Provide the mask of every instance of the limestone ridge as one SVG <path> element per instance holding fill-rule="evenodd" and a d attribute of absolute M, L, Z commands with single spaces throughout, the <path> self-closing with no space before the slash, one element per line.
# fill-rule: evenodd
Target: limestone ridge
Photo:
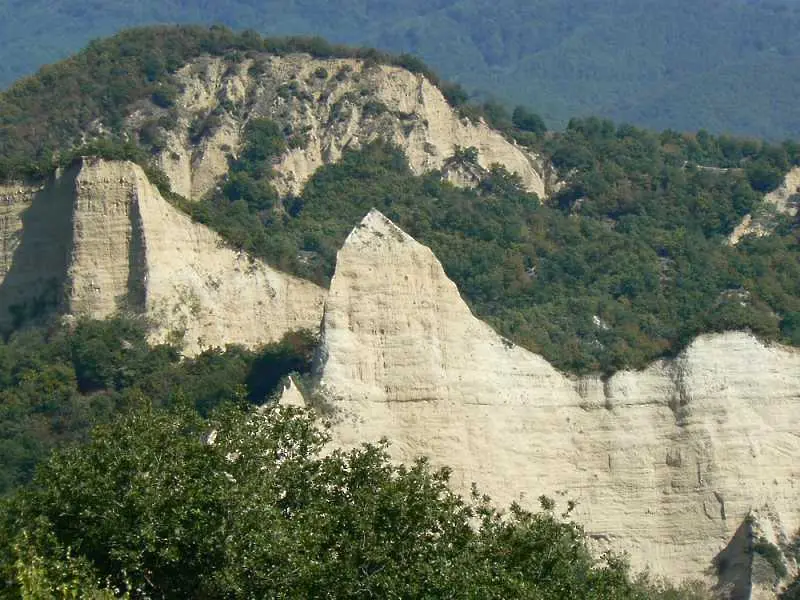
<path fill-rule="evenodd" d="M 630 552 L 633 565 L 676 579 L 714 575 L 714 558 L 725 550 L 752 509 L 766 508 L 785 531 L 795 532 L 800 524 L 798 498 L 800 442 L 794 431 L 800 409 L 800 352 L 778 346 L 766 346 L 744 332 L 700 337 L 676 359 L 660 361 L 641 372 L 622 372 L 602 382 L 599 378 L 569 379 L 541 358 L 506 341 L 473 315 L 432 253 L 374 210 L 351 233 L 340 251 L 325 308 L 318 373 L 319 387 L 337 411 L 333 433 L 339 445 L 350 446 L 388 436 L 396 459 L 408 460 L 422 453 L 454 469 L 453 484 L 465 492 L 473 481 L 500 503 L 516 500 L 532 506 L 540 494 L 579 501 L 576 515 L 596 544 Z"/>
<path fill-rule="evenodd" d="M 2 237 L 5 249 L 0 266 L 0 321 L 11 326 L 18 315 L 30 318 L 52 310 L 100 319 L 120 311 L 146 314 L 155 324 L 154 341 L 182 341 L 185 353 L 194 354 L 207 347 L 237 343 L 250 346 L 277 340 L 290 329 L 318 328 L 325 291 L 311 283 L 274 270 L 265 263 L 224 246 L 222 239 L 166 202 L 138 166 L 132 163 L 84 159 L 81 164 L 58 174 L 41 189 L 23 191 L 2 206 Z M 49 288 L 56 290 L 54 301 L 47 304 Z"/>
<path fill-rule="evenodd" d="M 173 190 L 188 198 L 197 199 L 211 191 L 228 169 L 227 156 L 240 150 L 242 129 L 250 118 L 268 118 L 280 124 L 296 144 L 273 164 L 276 175 L 274 183 L 281 193 L 299 193 L 307 179 L 321 166 L 338 160 L 346 148 L 355 149 L 380 137 L 402 147 L 415 174 L 442 168 L 447 173 L 448 160 L 454 156 L 457 147 L 478 149 L 477 167 L 484 171 L 496 163 L 521 177 L 524 186 L 544 199 L 543 160 L 494 131 L 482 122 L 474 123 L 460 117 L 447 103 L 440 90 L 424 77 L 396 67 L 369 65 L 354 59 L 314 59 L 307 55 L 263 56 L 234 63 L 221 58 L 199 58 L 179 71 L 175 77 L 183 91 L 176 103 L 177 123 L 168 131 L 163 131 L 164 146 L 159 158 L 160 166 L 170 179 Z M 166 115 L 168 110 L 151 105 L 142 107 L 127 120 L 133 131 Z M 448 177 L 458 185 L 472 183 L 460 173 Z"/>

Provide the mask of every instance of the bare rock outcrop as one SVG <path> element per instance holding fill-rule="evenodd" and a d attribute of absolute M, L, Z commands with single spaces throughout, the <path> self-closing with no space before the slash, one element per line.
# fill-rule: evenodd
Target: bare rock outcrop
<path fill-rule="evenodd" d="M 278 123 L 289 135 L 290 149 L 272 165 L 276 173 L 275 184 L 281 193 L 297 193 L 318 167 L 338 160 L 346 148 L 355 149 L 380 137 L 403 148 L 413 171 L 418 174 L 442 168 L 459 147 L 478 150 L 477 165 L 486 170 L 496 163 L 519 175 L 525 188 L 544 198 L 543 160 L 507 139 L 481 121 L 476 123 L 460 117 L 448 104 L 440 90 L 425 77 L 397 67 L 373 65 L 354 59 L 314 59 L 307 55 L 265 56 L 233 63 L 222 58 L 200 58 L 179 71 L 175 77 L 183 91 L 176 103 L 177 121 L 169 131 L 163 131 L 164 142 L 159 164 L 169 178 L 174 191 L 195 200 L 210 192 L 228 169 L 227 155 L 237 155 L 244 126 L 251 118 L 268 118 Z M 129 120 L 134 129 L 157 120 L 160 110 L 152 106 L 135 113 Z"/>
<path fill-rule="evenodd" d="M 278 403 L 283 406 L 291 406 L 301 408 L 305 408 L 307 404 L 302 394 L 296 385 L 291 375 L 288 379 L 288 383 L 284 385 L 282 392 L 279 398 Z"/>
<path fill-rule="evenodd" d="M 777 212 L 791 216 L 797 215 L 800 204 L 800 167 L 794 167 L 786 175 L 781 185 L 775 190 L 766 195 L 764 199 L 765 203 L 773 205 Z"/>
<path fill-rule="evenodd" d="M 763 203 L 760 208 L 760 212 L 754 215 L 750 214 L 745 215 L 740 223 L 729 236 L 728 240 L 730 245 L 736 245 L 744 236 L 753 236 L 762 237 L 771 233 L 773 226 L 770 222 L 771 213 L 783 214 L 792 217 L 796 216 L 800 207 L 800 167 L 795 167 L 786 174 L 784 180 L 778 188 L 764 196 Z"/>
<path fill-rule="evenodd" d="M 325 291 L 314 284 L 273 270 L 264 262 L 225 246 L 221 238 L 165 201 L 140 168 L 134 163 L 84 159 L 81 164 L 59 174 L 40 190 L 21 195 L 18 201 L 8 203 L 2 224 L 2 239 L 19 242 L 7 252 L 4 264 L 5 276 L 0 283 L 0 319 L 9 324 L 19 312 L 28 317 L 49 284 L 57 293 L 48 309 L 100 318 L 122 311 L 144 314 L 155 323 L 154 341 L 182 341 L 185 353 L 193 354 L 205 348 L 235 343 L 251 346 L 276 340 L 289 330 L 318 327 Z"/>
<path fill-rule="evenodd" d="M 388 436 L 396 459 L 407 460 L 421 454 L 454 468 L 453 484 L 466 492 L 473 481 L 502 504 L 515 500 L 533 506 L 540 494 L 579 502 L 575 514 L 597 545 L 630 552 L 635 568 L 651 567 L 654 572 L 674 579 L 716 577 L 714 558 L 727 547 L 751 510 L 768 504 L 777 523 L 791 533 L 799 526 L 800 442 L 795 428 L 800 412 L 800 353 L 778 346 L 767 346 L 744 332 L 700 337 L 676 359 L 660 361 L 641 372 L 621 372 L 609 379 L 565 377 L 540 357 L 510 343 L 472 315 L 433 254 L 374 210 L 354 229 L 341 249 L 325 308 L 318 373 L 319 389 L 336 409 L 334 436 L 345 447 Z"/>

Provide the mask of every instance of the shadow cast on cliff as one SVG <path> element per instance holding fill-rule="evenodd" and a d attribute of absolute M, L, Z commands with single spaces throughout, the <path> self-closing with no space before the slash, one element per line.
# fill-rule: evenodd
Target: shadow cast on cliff
<path fill-rule="evenodd" d="M 29 205 L 17 214 L 10 205 L 4 220 L 6 238 L 16 238 L 12 256 L 8 257 L 8 270 L 0 285 L 0 330 L 5 334 L 23 325 L 41 322 L 64 307 L 67 293 L 67 274 L 73 243 L 73 225 L 72 218 L 75 189 L 76 169 L 69 169 L 62 173 L 52 175 L 39 190 L 34 192 Z"/>
<path fill-rule="evenodd" d="M 709 574 L 718 580 L 713 589 L 715 598 L 727 600 L 749 600 L 751 596 L 752 584 L 751 578 L 752 552 L 751 530 L 748 522 L 744 519 L 724 549 L 717 554 L 712 561 L 712 568 Z"/>

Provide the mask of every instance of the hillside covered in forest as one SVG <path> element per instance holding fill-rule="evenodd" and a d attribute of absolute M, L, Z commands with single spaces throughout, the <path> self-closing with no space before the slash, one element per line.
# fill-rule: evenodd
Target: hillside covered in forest
<path fill-rule="evenodd" d="M 676 353 L 698 333 L 748 328 L 765 338 L 800 344 L 800 282 L 796 218 L 778 213 L 762 200 L 800 160 L 800 145 L 789 141 L 781 145 L 700 134 L 655 133 L 594 118 L 573 119 L 564 133 L 547 134 L 539 116 L 522 106 L 510 113 L 497 104 L 467 105 L 459 87 L 441 83 L 446 99 L 467 119 L 484 119 L 515 143 L 544 158 L 557 182 L 547 199 L 525 191 L 517 178 L 501 167 L 484 173 L 476 187 L 463 189 L 442 181 L 438 174 L 412 174 L 402 153 L 379 138 L 359 149 L 346 149 L 341 160 L 318 169 L 299 193 L 281 197 L 271 184 L 275 173 L 263 165 L 309 143 L 307 135 L 243 105 L 235 106 L 218 99 L 184 116 L 183 86 L 172 73 L 202 53 L 221 56 L 232 78 L 237 64 L 261 53 L 309 52 L 316 57 L 349 56 L 408 67 L 439 81 L 429 69 L 411 56 L 394 57 L 332 46 L 317 40 L 265 39 L 218 29 L 167 28 L 136 30 L 93 44 L 81 54 L 20 82 L 0 96 L 0 174 L 7 179 L 38 177 L 84 153 L 137 160 L 166 193 L 171 183 L 159 167 L 174 150 L 166 141 L 182 116 L 195 157 L 228 119 L 241 131 L 240 148 L 229 148 L 229 169 L 215 190 L 191 201 L 174 196 L 176 202 L 201 222 L 220 232 L 234 246 L 263 258 L 275 266 L 325 286 L 331 275 L 336 252 L 347 233 L 373 205 L 434 249 L 474 310 L 510 339 L 540 353 L 565 371 L 583 372 L 638 368 L 660 356 Z M 347 72 L 320 72 L 318 83 L 296 82 L 278 90 L 278 101 L 302 113 L 321 102 L 329 104 L 330 119 L 346 118 L 360 102 L 360 119 L 390 118 L 392 111 L 365 92 L 341 96 L 341 101 L 319 100 L 301 86 L 337 86 L 349 77 Z M 760 213 L 772 236 L 748 236 L 734 246 L 728 238 L 746 215 Z M 453 161 L 467 167 L 478 158 L 471 148 L 454 149 Z M 246 76 L 258 80 L 257 61 Z M 135 109 L 141 115 L 135 123 L 125 116 Z"/>
<path fill-rule="evenodd" d="M 267 35 L 319 35 L 336 42 L 361 45 L 419 55 L 449 79 L 462 83 L 469 91 L 507 102 L 535 106 L 551 127 L 563 128 L 571 117 L 597 115 L 660 129 L 693 130 L 699 129 L 767 137 L 778 140 L 800 134 L 800 123 L 793 108 L 800 84 L 796 74 L 800 53 L 796 33 L 800 17 L 796 1 L 753 2 L 744 0 L 659 2 L 523 1 L 448 0 L 432 2 L 380 2 L 355 0 L 270 2 L 242 0 L 208 3 L 194 1 L 125 3 L 118 0 L 79 3 L 54 0 L 0 3 L 0 87 L 77 50 L 91 40 L 132 26 L 157 23 L 222 23 L 237 29 L 250 28 Z"/>

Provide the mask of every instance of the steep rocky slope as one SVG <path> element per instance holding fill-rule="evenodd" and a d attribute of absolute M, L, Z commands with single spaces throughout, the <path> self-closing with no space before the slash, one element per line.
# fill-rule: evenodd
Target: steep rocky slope
<path fill-rule="evenodd" d="M 458 147 L 478 149 L 478 164 L 485 169 L 496 163 L 519 175 L 527 189 L 545 197 L 542 159 L 524 150 L 484 124 L 462 119 L 447 103 L 439 89 L 422 76 L 403 69 L 351 59 L 313 59 L 306 55 L 266 56 L 232 62 L 221 58 L 199 58 L 179 71 L 175 77 L 181 90 L 175 113 L 151 105 L 142 107 L 129 120 L 135 130 L 157 122 L 161 116 L 175 121 L 163 135 L 159 164 L 169 177 L 174 191 L 194 200 L 208 193 L 228 170 L 227 156 L 238 151 L 244 126 L 250 118 L 268 118 L 278 123 L 290 137 L 290 149 L 272 165 L 276 173 L 275 185 L 281 193 L 298 193 L 311 174 L 321 165 L 336 161 L 344 151 L 381 137 L 402 147 L 415 174 L 445 167 Z M 470 183 L 459 176 L 452 179 L 460 183 Z"/>
<path fill-rule="evenodd" d="M 131 163 L 87 159 L 57 174 L 41 188 L 6 188 L 0 196 L 3 200 L 2 238 L 3 248 L 0 288 L 0 319 L 6 325 L 53 310 L 100 318 L 122 310 L 147 315 L 155 323 L 154 339 L 182 340 L 186 353 L 193 354 L 205 347 L 237 343 L 250 346 L 278 339 L 291 329 L 318 327 L 325 291 L 308 282 L 280 273 L 258 260 L 224 246 L 222 239 L 166 202 L 138 166 Z"/>
<path fill-rule="evenodd" d="M 797 486 L 800 445 L 795 429 L 800 403 L 800 353 L 779 346 L 766 346 L 745 332 L 699 337 L 677 359 L 661 361 L 641 372 L 621 372 L 607 380 L 566 378 L 540 357 L 511 344 L 473 316 L 432 252 L 373 210 L 349 236 L 340 253 L 326 304 L 318 372 L 320 388 L 336 411 L 335 437 L 345 447 L 387 435 L 393 442 L 393 456 L 404 461 L 422 453 L 454 468 L 454 485 L 465 492 L 473 481 L 500 502 L 520 501 L 531 506 L 541 494 L 579 502 L 575 514 L 599 546 L 629 551 L 633 564 L 676 579 L 710 576 L 737 597 L 748 597 L 754 582 L 747 544 L 737 546 L 736 537 L 752 508 L 766 511 L 789 538 L 800 524 Z"/>

